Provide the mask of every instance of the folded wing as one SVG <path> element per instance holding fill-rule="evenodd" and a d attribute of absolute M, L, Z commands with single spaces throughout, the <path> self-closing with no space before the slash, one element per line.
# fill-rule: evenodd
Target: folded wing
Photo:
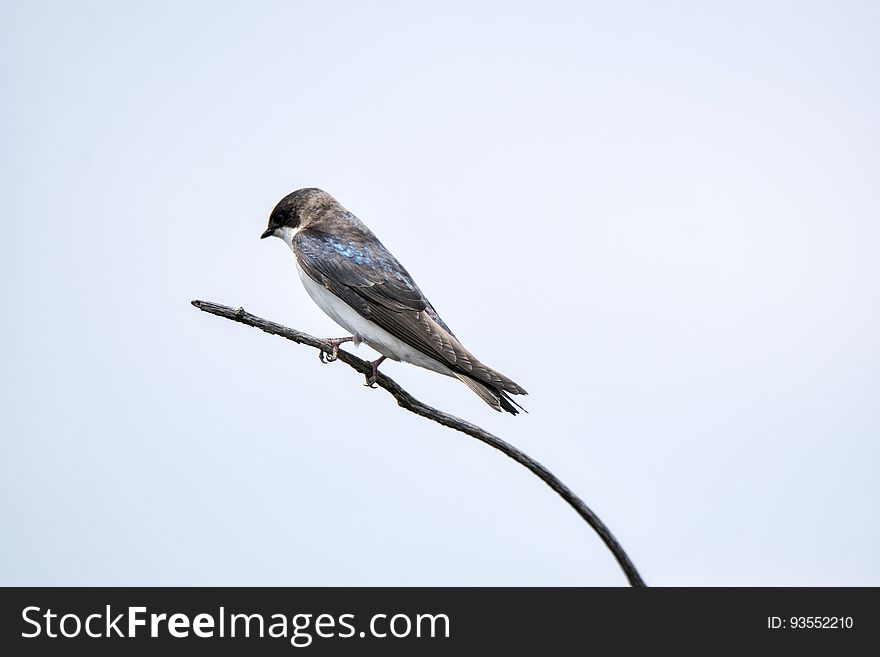
<path fill-rule="evenodd" d="M 311 278 L 331 291 L 364 317 L 372 321 L 401 341 L 444 364 L 491 405 L 509 410 L 510 401 L 504 393 L 527 394 L 523 388 L 508 378 L 481 363 L 461 344 L 439 316 L 404 268 L 371 233 L 355 234 L 344 239 L 313 228 L 300 230 L 294 239 L 294 251 L 301 267 Z M 497 391 L 499 399 L 493 404 L 485 395 L 493 396 Z M 473 379 L 477 386 L 472 386 L 466 379 Z"/>

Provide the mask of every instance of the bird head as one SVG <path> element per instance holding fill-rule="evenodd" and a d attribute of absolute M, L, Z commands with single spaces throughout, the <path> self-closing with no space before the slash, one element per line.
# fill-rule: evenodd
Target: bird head
<path fill-rule="evenodd" d="M 280 201 L 271 212 L 267 229 L 262 233 L 261 238 L 272 237 L 278 237 L 289 243 L 295 233 L 320 219 L 326 212 L 340 207 L 338 203 L 332 196 L 317 188 L 303 188 L 289 194 Z"/>

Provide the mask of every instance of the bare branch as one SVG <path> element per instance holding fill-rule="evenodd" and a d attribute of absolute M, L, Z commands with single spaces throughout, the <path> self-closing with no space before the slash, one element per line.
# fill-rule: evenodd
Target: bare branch
<path fill-rule="evenodd" d="M 596 532 L 614 556 L 632 587 L 642 587 L 647 586 L 629 557 L 609 530 L 593 511 L 548 469 L 515 447 L 478 426 L 425 404 L 415 398 L 384 373 L 379 372 L 376 384 L 392 395 L 401 407 L 411 412 L 473 437 L 493 447 L 527 468 L 563 498 Z M 191 304 L 202 311 L 247 325 L 330 354 L 333 349 L 328 342 L 248 313 L 241 306 L 237 309 L 207 301 L 195 300 Z M 372 364 L 340 349 L 337 358 L 365 376 L 372 374 Z"/>

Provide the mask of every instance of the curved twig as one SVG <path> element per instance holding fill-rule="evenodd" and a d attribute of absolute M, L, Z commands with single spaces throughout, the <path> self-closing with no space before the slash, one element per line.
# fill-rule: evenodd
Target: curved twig
<path fill-rule="evenodd" d="M 610 531 L 592 510 L 548 469 L 515 447 L 478 426 L 425 404 L 415 398 L 392 379 L 380 371 L 376 383 L 394 397 L 402 408 L 478 439 L 503 453 L 528 469 L 560 495 L 596 532 L 614 556 L 632 587 L 642 587 L 647 586 L 629 557 Z M 333 350 L 329 342 L 248 313 L 242 308 L 233 308 L 207 301 L 193 300 L 192 305 L 202 311 L 247 325 L 330 354 Z M 372 374 L 372 364 L 340 349 L 337 358 L 365 376 Z"/>

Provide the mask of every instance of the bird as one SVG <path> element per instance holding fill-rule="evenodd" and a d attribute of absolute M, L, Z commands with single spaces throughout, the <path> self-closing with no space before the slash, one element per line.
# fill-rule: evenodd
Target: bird
<path fill-rule="evenodd" d="M 460 380 L 495 410 L 517 415 L 523 408 L 510 396 L 529 394 L 519 384 L 481 362 L 465 348 L 441 318 L 407 271 L 365 224 L 327 192 L 317 188 L 302 188 L 291 193 L 280 200 L 270 214 L 267 227 L 260 238 L 279 237 L 293 252 L 299 277 L 309 296 L 328 316 L 352 335 L 330 339 L 331 353 L 326 355 L 326 361 L 336 361 L 342 343 L 366 343 L 382 356 L 371 363 L 373 372 L 367 377 L 367 385 L 373 388 L 378 380 L 378 367 L 386 358 L 412 364 Z M 322 350 L 318 356 L 325 362 L 325 355 Z"/>

